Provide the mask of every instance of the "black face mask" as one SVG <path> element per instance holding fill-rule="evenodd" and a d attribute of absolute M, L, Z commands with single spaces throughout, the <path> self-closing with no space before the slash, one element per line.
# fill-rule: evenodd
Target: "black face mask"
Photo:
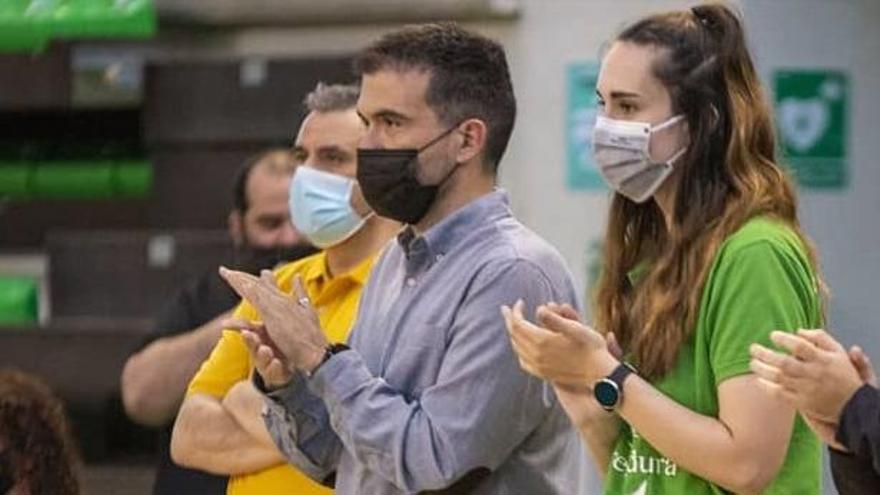
<path fill-rule="evenodd" d="M 272 269 L 282 263 L 294 261 L 319 252 L 312 244 L 302 243 L 291 246 L 268 248 L 246 247 L 236 252 L 236 265 L 238 269 L 253 274 L 259 274 L 260 271 L 266 269 Z"/>
<path fill-rule="evenodd" d="M 420 148 L 416 149 L 357 149 L 357 179 L 366 201 L 377 215 L 409 224 L 418 223 L 425 215 L 435 200 L 441 184 L 447 180 L 455 169 L 454 167 L 438 185 L 423 185 L 417 180 L 418 155 L 453 132 L 460 124 L 456 124 Z"/>

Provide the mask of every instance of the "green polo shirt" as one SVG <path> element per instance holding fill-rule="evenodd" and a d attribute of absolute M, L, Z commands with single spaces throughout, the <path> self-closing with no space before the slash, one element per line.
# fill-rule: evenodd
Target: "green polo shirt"
<path fill-rule="evenodd" d="M 671 399 L 700 414 L 715 417 L 719 415 L 718 384 L 729 378 L 749 373 L 749 347 L 754 341 L 770 346 L 769 334 L 774 330 L 794 331 L 801 328 L 817 328 L 822 326 L 821 305 L 817 282 L 804 247 L 795 233 L 783 223 L 766 218 L 754 218 L 724 242 L 714 260 L 702 295 L 695 329 L 682 345 L 676 365 L 668 374 L 652 382 L 656 388 Z M 694 475 L 661 454 L 625 422 L 621 434 L 616 443 L 606 478 L 605 493 L 628 495 L 683 494 L 691 495 L 727 493 L 724 489 Z M 784 463 L 777 477 L 764 493 L 770 494 L 821 494 L 821 451 L 819 442 L 798 415 Z"/>

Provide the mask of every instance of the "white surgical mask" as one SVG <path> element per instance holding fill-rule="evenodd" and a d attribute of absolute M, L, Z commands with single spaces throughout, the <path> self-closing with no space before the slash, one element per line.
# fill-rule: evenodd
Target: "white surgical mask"
<path fill-rule="evenodd" d="M 592 136 L 593 154 L 600 173 L 611 188 L 635 202 L 642 203 L 651 198 L 672 172 L 674 162 L 684 155 L 686 147 L 681 148 L 668 160 L 660 162 L 652 162 L 649 152 L 651 135 L 685 119 L 684 115 L 676 115 L 662 123 L 654 126 L 648 123 L 617 120 L 601 116 L 597 117 Z"/>
<path fill-rule="evenodd" d="M 308 166 L 299 166 L 296 171 L 290 185 L 289 202 L 291 217 L 295 227 L 306 236 L 316 246 L 323 249 L 334 246 L 350 238 L 364 225 L 368 217 L 361 217 L 351 206 L 351 196 L 355 181 L 346 177 L 317 170 Z"/>

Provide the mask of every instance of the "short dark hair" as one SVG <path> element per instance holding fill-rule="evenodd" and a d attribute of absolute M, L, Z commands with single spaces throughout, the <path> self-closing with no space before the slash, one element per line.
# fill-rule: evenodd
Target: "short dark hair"
<path fill-rule="evenodd" d="M 236 173 L 233 186 L 233 208 L 242 215 L 248 210 L 250 203 L 247 193 L 247 185 L 252 172 L 258 164 L 267 163 L 271 164 L 271 170 L 275 170 L 280 174 L 292 174 L 296 166 L 296 163 L 290 150 L 282 148 L 273 148 L 250 157 L 243 163 Z"/>
<path fill-rule="evenodd" d="M 358 85 L 346 84 L 326 84 L 320 81 L 313 91 L 307 94 L 303 102 L 306 111 L 323 113 L 348 110 L 356 107 L 360 89 Z"/>
<path fill-rule="evenodd" d="M 508 144 L 516 116 L 516 103 L 504 49 L 498 42 L 466 30 L 451 21 L 408 26 L 385 35 L 362 51 L 355 60 L 355 70 L 358 75 L 372 74 L 385 69 L 402 70 L 421 69 L 429 72 L 430 80 L 425 101 L 445 124 L 453 125 L 467 118 L 480 118 L 488 127 L 485 158 L 491 172 L 495 173 Z"/>

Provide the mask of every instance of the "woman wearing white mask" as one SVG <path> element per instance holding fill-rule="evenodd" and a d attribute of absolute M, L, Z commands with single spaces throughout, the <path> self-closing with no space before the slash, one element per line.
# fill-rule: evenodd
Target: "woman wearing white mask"
<path fill-rule="evenodd" d="M 551 304 L 538 309 L 535 324 L 522 318 L 519 305 L 503 309 L 513 344 L 524 369 L 551 382 L 604 477 L 606 494 L 821 493 L 820 444 L 791 407 L 769 396 L 749 369 L 749 344 L 769 342 L 770 331 L 821 327 L 824 315 L 815 253 L 798 224 L 793 184 L 776 162 L 774 133 L 770 113 L 750 57 L 739 17 L 724 5 L 707 5 L 645 18 L 622 31 L 605 55 L 597 87 L 602 110 L 593 133 L 594 159 L 614 192 L 606 236 L 601 281 L 596 295 L 594 328 L 581 323 L 572 308 Z"/>

